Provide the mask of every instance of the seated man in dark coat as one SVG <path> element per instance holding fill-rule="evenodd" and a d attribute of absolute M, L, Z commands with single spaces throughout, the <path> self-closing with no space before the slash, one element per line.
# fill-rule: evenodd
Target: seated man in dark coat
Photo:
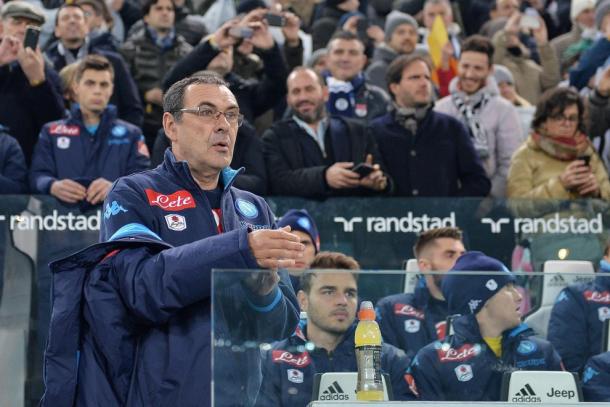
<path fill-rule="evenodd" d="M 372 135 L 367 135 L 364 126 L 358 122 L 341 116 L 328 116 L 325 106 L 328 96 L 328 90 L 322 78 L 309 68 L 297 68 L 289 75 L 287 83 L 288 89 L 287 103 L 294 113 L 292 117 L 276 123 L 263 134 L 265 160 L 272 194 L 322 198 L 330 196 L 361 195 L 384 192 L 389 189 L 388 179 L 381 170 L 379 163 L 379 154 Z M 362 172 L 355 172 L 355 166 L 361 164 Z"/>

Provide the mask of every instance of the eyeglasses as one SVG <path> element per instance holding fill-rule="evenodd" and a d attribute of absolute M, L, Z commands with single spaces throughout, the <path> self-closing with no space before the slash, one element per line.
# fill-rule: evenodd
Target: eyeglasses
<path fill-rule="evenodd" d="M 181 112 L 195 114 L 201 118 L 205 121 L 209 123 L 215 122 L 219 119 L 222 114 L 225 118 L 230 125 L 239 127 L 243 124 L 244 116 L 237 111 L 232 111 L 224 112 L 208 107 L 204 106 L 200 106 L 196 108 L 183 108 L 178 110 Z"/>
<path fill-rule="evenodd" d="M 566 116 L 563 114 L 559 114 L 548 117 L 553 121 L 554 121 L 558 123 L 562 122 L 566 122 L 569 124 L 579 123 L 579 119 L 578 115 Z"/>

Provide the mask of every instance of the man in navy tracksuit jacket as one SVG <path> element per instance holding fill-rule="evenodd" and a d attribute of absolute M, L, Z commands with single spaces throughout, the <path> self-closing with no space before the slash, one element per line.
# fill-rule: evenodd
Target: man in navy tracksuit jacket
<path fill-rule="evenodd" d="M 582 386 L 584 401 L 591 402 L 610 402 L 610 352 L 606 352 L 595 356 L 590 359 L 585 366 L 582 377 Z"/>
<path fill-rule="evenodd" d="M 442 280 L 443 274 L 425 274 L 419 278 L 414 292 L 397 294 L 380 299 L 376 306 L 377 318 L 384 341 L 401 349 L 411 358 L 424 346 L 436 340 L 441 340 L 445 338 L 447 311 L 447 304 L 439 287 Z M 414 252 L 418 262 L 419 270 L 423 272 L 430 271 L 445 272 L 454 266 L 455 262 L 465 251 L 462 241 L 462 234 L 460 229 L 449 227 L 431 229 L 419 235 L 414 247 Z"/>
<path fill-rule="evenodd" d="M 462 314 L 452 322 L 454 333 L 442 341 L 437 341 L 422 348 L 417 354 L 410 367 L 412 388 L 422 400 L 464 401 L 499 401 L 503 374 L 515 370 L 562 370 L 561 359 L 548 341 L 533 336 L 534 332 L 520 321 L 519 307 L 522 298 L 514 285 L 514 278 L 502 263 L 479 252 L 468 252 L 458 259 L 454 267 L 443 280 L 442 289 L 448 304 L 450 314 Z M 504 274 L 457 275 L 457 271 L 504 271 Z"/>
<path fill-rule="evenodd" d="M 561 291 L 552 310 L 549 322 L 548 333 L 548 339 L 555 347 L 561 356 L 567 370 L 577 372 L 581 372 L 587 360 L 602 351 L 602 329 L 605 320 L 610 319 L 610 245 L 606 250 L 604 257 L 600 262 L 599 274 L 593 282 L 571 285 Z"/>
<path fill-rule="evenodd" d="M 116 108 L 108 103 L 112 89 L 112 68 L 109 62 L 103 57 L 92 55 L 85 58 L 77 70 L 75 80 L 75 97 L 79 103 L 72 106 L 70 118 L 46 124 L 42 129 L 39 140 L 34 150 L 30 179 L 33 193 L 50 194 L 67 203 L 86 202 L 94 205 L 103 202 L 112 182 L 118 178 L 148 168 L 149 162 L 149 155 L 140 129 L 117 118 Z"/>
<path fill-rule="evenodd" d="M 311 400 L 315 374 L 329 372 L 358 372 L 355 348 L 355 319 L 358 299 L 357 290 L 357 275 L 345 270 L 333 273 L 313 273 L 307 272 L 301 276 L 301 290 L 297 293 L 301 309 L 307 313 L 307 321 L 303 321 L 291 337 L 275 344 L 263 355 L 263 380 L 261 389 L 256 402 L 256 407 L 305 407 Z M 381 370 L 390 375 L 394 399 L 404 400 L 413 397 L 404 378 L 409 361 L 404 352 L 388 344 L 383 343 L 381 357 Z M 311 264 L 310 269 L 342 269 L 355 270 L 359 269 L 358 263 L 352 258 L 341 253 L 329 252 L 320 252 Z"/>
<path fill-rule="evenodd" d="M 155 169 L 125 177 L 116 182 L 106 200 L 101 238 L 106 243 L 54 264 L 53 313 L 45 362 L 45 394 L 42 406 L 209 406 L 211 402 L 211 302 L 214 289 L 214 337 L 218 341 L 214 351 L 215 406 L 249 405 L 253 402 L 260 385 L 260 352 L 247 343 L 279 340 L 293 333 L 298 322 L 298 305 L 285 272 L 223 273 L 212 280 L 212 269 L 232 269 L 281 268 L 291 265 L 303 249 L 296 236 L 285 230 L 273 230 L 273 214 L 263 199 L 231 186 L 239 172 L 228 167 L 239 121 L 227 112 L 237 110 L 236 100 L 219 78 L 208 75 L 183 80 L 175 84 L 166 95 L 165 130 L 172 142 L 172 151 L 168 150 L 163 164 Z M 224 111 L 226 116 L 205 117 L 178 111 L 208 103 Z M 134 247 L 116 252 L 118 243 Z M 212 176 L 207 184 L 201 173 Z M 221 347 L 230 341 L 232 346 Z"/>
<path fill-rule="evenodd" d="M 18 194 L 27 192 L 27 169 L 23 153 L 16 139 L 9 135 L 7 127 L 0 125 L 0 194 Z"/>

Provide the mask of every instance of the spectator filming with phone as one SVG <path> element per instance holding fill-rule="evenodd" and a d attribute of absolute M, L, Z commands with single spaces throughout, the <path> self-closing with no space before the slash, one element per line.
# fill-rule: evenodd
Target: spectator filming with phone
<path fill-rule="evenodd" d="M 593 148 L 585 131 L 585 124 L 583 120 L 584 106 L 582 99 L 573 88 L 556 88 L 545 93 L 538 104 L 532 123 L 532 131 L 529 137 L 514 154 L 508 176 L 507 194 L 509 198 L 545 198 L 560 199 L 595 198 L 610 199 L 610 184 L 605 167 Z"/>
<path fill-rule="evenodd" d="M 390 184 L 380 165 L 380 157 L 373 137 L 360 122 L 338 115 L 329 115 L 325 107 L 329 97 L 329 91 L 322 76 L 309 68 L 300 67 L 292 71 L 288 78 L 287 84 L 288 90 L 287 103 L 292 112 L 292 116 L 276 123 L 263 134 L 265 160 L 272 194 L 313 198 L 323 198 L 331 196 L 364 195 L 389 192 Z"/>

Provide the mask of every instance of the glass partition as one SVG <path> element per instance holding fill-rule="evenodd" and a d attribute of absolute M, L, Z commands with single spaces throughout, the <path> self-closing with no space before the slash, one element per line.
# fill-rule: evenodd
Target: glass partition
<path fill-rule="evenodd" d="M 383 337 L 381 364 L 391 400 L 412 402 L 439 401 L 482 402 L 535 403 L 551 406 L 561 403 L 579 403 L 610 398 L 610 360 L 608 332 L 610 317 L 610 273 L 596 273 L 594 264 L 587 261 L 546 263 L 544 271 L 512 272 L 452 271 L 449 278 L 443 272 L 312 270 L 300 273 L 300 277 L 260 270 L 216 270 L 213 274 L 213 406 L 289 406 L 324 405 L 329 401 L 354 401 L 357 376 L 346 372 L 357 372 L 355 341 L 356 311 L 363 300 L 375 304 L 376 316 Z M 294 296 L 289 277 L 302 288 Z M 432 287 L 440 287 L 445 300 Z M 332 373 L 316 378 L 317 373 Z M 590 358 L 603 353 L 597 361 Z"/>

